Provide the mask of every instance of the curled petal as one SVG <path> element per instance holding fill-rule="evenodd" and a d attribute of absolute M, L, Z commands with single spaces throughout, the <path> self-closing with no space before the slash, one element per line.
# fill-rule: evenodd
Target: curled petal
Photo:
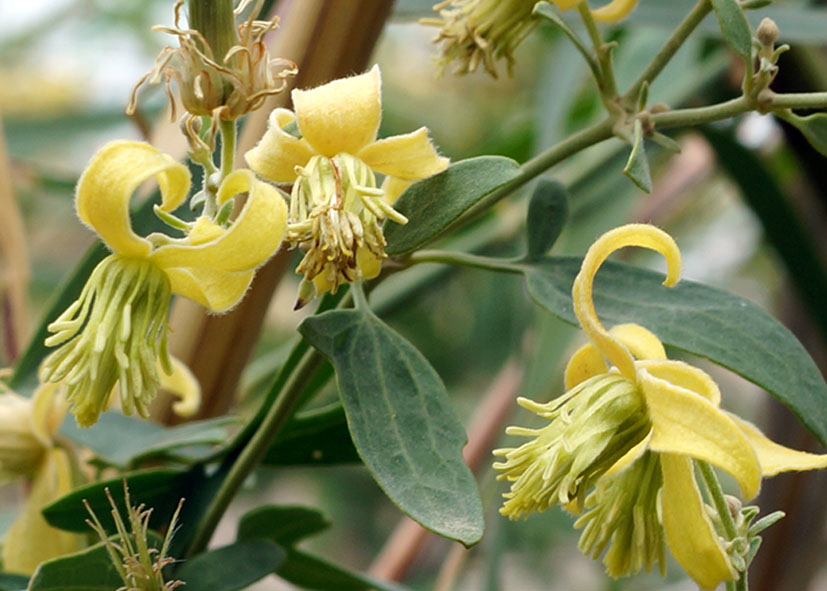
<path fill-rule="evenodd" d="M 600 8 L 592 10 L 591 13 L 595 20 L 606 23 L 615 23 L 627 17 L 635 9 L 638 0 L 613 0 Z"/>
<path fill-rule="evenodd" d="M 195 245 L 178 243 L 162 246 L 149 257 L 162 268 L 200 267 L 232 272 L 239 272 L 253 269 L 264 263 L 278 248 L 286 230 L 287 207 L 279 191 L 270 185 L 256 180 L 252 172 L 248 170 L 237 170 L 226 177 L 218 191 L 219 206 L 240 192 L 250 192 L 241 212 L 230 228 L 214 240 Z"/>
<path fill-rule="evenodd" d="M 751 445 L 737 425 L 725 414 L 712 403 L 701 395 L 657 377 L 642 367 L 638 372 L 638 384 L 643 391 L 652 425 L 652 439 L 649 447 L 655 451 L 682 454 L 710 463 L 726 471 L 736 479 L 745 498 L 752 499 L 760 489 L 761 469 L 756 455 Z M 674 364 L 678 362 L 650 362 L 649 368 L 657 364 Z"/>
<path fill-rule="evenodd" d="M 589 249 L 583 261 L 580 271 L 575 279 L 572 292 L 575 313 L 585 332 L 601 353 L 629 379 L 634 379 L 635 375 L 634 361 L 628 349 L 614 337 L 608 333 L 599 320 L 594 306 L 592 290 L 594 278 L 599 268 L 611 253 L 626 246 L 638 246 L 652 249 L 664 255 L 668 266 L 668 273 L 663 285 L 672 286 L 678 281 L 680 275 L 681 259 L 679 250 L 672 237 L 656 227 L 645 224 L 629 224 L 614 229 L 602 235 Z"/>
<path fill-rule="evenodd" d="M 753 424 L 727 412 L 730 417 L 741 429 L 757 454 L 763 476 L 768 477 L 787 471 L 801 471 L 815 469 L 821 469 L 827 467 L 827 455 L 809 453 L 796 450 L 778 444 L 769 439 Z"/>
<path fill-rule="evenodd" d="M 253 278 L 255 271 L 230 272 L 216 269 L 192 267 L 188 268 L 167 268 L 165 271 L 170 280 L 172 292 L 188 298 L 198 303 L 213 312 L 222 313 L 229 311 L 243 298 Z"/>
<path fill-rule="evenodd" d="M 386 176 L 381 187 L 384 193 L 383 199 L 392 206 L 399 197 L 412 183 L 412 181 L 399 179 L 391 176 Z"/>
<path fill-rule="evenodd" d="M 161 376 L 161 388 L 179 398 L 173 404 L 173 411 L 181 417 L 192 417 L 198 410 L 201 403 L 201 388 L 197 379 L 187 365 L 175 357 L 171 357 L 172 372 L 169 376 L 159 368 L 159 372 Z"/>
<path fill-rule="evenodd" d="M 666 453 L 661 455 L 661 467 L 663 479 L 662 502 L 663 525 L 668 548 L 677 561 L 698 584 L 703 589 L 715 589 L 720 582 L 736 579 L 737 575 L 728 558 L 720 538 L 717 534 L 706 512 L 703 500 L 695 480 L 691 460 L 686 456 Z"/>
<path fill-rule="evenodd" d="M 607 373 L 609 369 L 604 360 L 601 354 L 593 344 L 587 343 L 579 348 L 571 357 L 566 366 L 564 374 L 564 384 L 567 391 L 570 390 L 579 384 L 597 375 Z"/>
<path fill-rule="evenodd" d="M 136 189 L 145 181 L 154 177 L 160 189 L 163 211 L 172 211 L 185 201 L 190 185 L 190 173 L 184 165 L 163 154 L 147 143 L 128 141 L 115 141 L 106 145 L 95 154 L 79 180 L 76 193 L 76 209 L 81 220 L 95 230 L 112 251 L 129 256 L 146 257 L 151 249 L 150 243 L 134 233 L 131 227 L 129 213 L 129 202 Z"/>
<path fill-rule="evenodd" d="M 624 345 L 635 358 L 642 360 L 662 360 L 666 359 L 666 352 L 660 340 L 650 331 L 644 327 L 634 323 L 615 325 L 609 332 L 614 337 Z"/>
<path fill-rule="evenodd" d="M 48 525 L 41 512 L 44 507 L 72 490 L 72 472 L 68 453 L 59 447 L 48 450 L 35 476 L 32 486 L 21 513 L 8 530 L 2 549 L 3 570 L 7 572 L 31 575 L 41 562 L 82 549 L 85 545 L 84 536 L 59 530 Z"/>
<path fill-rule="evenodd" d="M 250 168 L 260 175 L 274 182 L 293 182 L 297 176 L 295 170 L 295 166 L 305 166 L 314 154 L 306 140 L 297 138 L 284 131 L 284 128 L 295 120 L 295 115 L 289 110 L 282 108 L 277 108 L 271 112 L 267 131 L 257 145 L 245 154 L 245 158 Z"/>
<path fill-rule="evenodd" d="M 650 431 L 642 440 L 630 449 L 605 472 L 602 478 L 610 478 L 622 472 L 638 459 L 649 449 L 652 437 L 652 431 Z"/>
<path fill-rule="evenodd" d="M 374 66 L 370 71 L 364 74 L 333 81 L 311 90 L 293 90 L 292 97 L 299 128 L 304 139 L 321 155 L 331 157 L 343 152 L 354 155 L 375 139 L 381 118 L 381 76 L 378 66 Z"/>
<path fill-rule="evenodd" d="M 640 369 L 644 369 L 650 375 L 700 395 L 717 407 L 720 403 L 721 393 L 715 381 L 704 371 L 681 361 L 664 359 L 651 362 L 646 360 L 638 362 L 636 366 Z"/>
<path fill-rule="evenodd" d="M 363 148 L 357 156 L 369 167 L 377 172 L 401 179 L 408 180 L 416 180 L 428 177 L 445 169 L 449 164 L 449 159 L 439 155 L 428 137 L 428 129 L 423 127 L 411 133 L 378 140 Z"/>

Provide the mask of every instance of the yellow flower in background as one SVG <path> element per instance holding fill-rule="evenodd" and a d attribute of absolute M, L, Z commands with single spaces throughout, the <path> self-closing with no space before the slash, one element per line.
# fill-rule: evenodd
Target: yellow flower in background
<path fill-rule="evenodd" d="M 376 140 L 381 117 L 381 76 L 378 66 L 371 70 L 364 74 L 334 81 L 311 90 L 293 90 L 292 97 L 295 113 L 283 108 L 275 109 L 270 116 L 268 130 L 256 147 L 245 155 L 249 166 L 263 177 L 278 183 L 293 183 L 290 201 L 287 240 L 294 246 L 298 245 L 307 253 L 296 271 L 305 276 L 297 307 L 303 305 L 317 293 L 336 290 L 340 284 L 359 279 L 369 279 L 378 276 L 385 245 L 381 224 L 386 218 L 405 224 L 407 219 L 393 209 L 392 204 L 410 183 L 444 170 L 450 161 L 437 153 L 424 127 L 408 134 Z M 381 188 L 377 186 L 375 172 L 386 175 Z M 295 125 L 299 138 L 289 131 Z"/>
<path fill-rule="evenodd" d="M 82 482 L 71 449 L 56 445 L 55 436 L 66 412 L 66 405 L 57 394 L 58 385 L 41 385 L 30 400 L 9 391 L 0 394 L 0 483 L 24 477 L 32 482 L 21 512 L 7 532 L 2 547 L 3 570 L 7 572 L 30 575 L 40 562 L 84 548 L 84 537 L 54 528 L 47 524 L 41 513 L 42 508 L 68 493 Z"/>
<path fill-rule="evenodd" d="M 767 439 L 756 427 L 719 408 L 720 391 L 708 374 L 684 362 L 667 360 L 663 346 L 654 334 L 636 324 L 619 325 L 607 332 L 598 319 L 592 299 L 593 278 L 610 253 L 625 246 L 642 246 L 663 253 L 668 263 L 667 286 L 675 285 L 680 276 L 680 252 L 670 236 L 650 225 L 632 224 L 607 232 L 590 247 L 572 289 L 575 313 L 590 341 L 573 355 L 565 371 L 566 395 L 543 405 L 521 398 L 520 404 L 551 422 L 541 429 L 508 428 L 508 433 L 532 438 L 522 446 L 494 451 L 505 460 L 494 467 L 512 484 L 501 512 L 513 519 L 558 504 L 575 513 L 586 511 L 574 525 L 584 528 L 579 547 L 595 559 L 610 545 L 604 560 L 609 574 L 617 578 L 657 564 L 664 572 L 664 541 L 675 559 L 702 588 L 709 589 L 739 576 L 732 563 L 743 564 L 741 557 L 731 557 L 708 512 L 694 477 L 693 459 L 721 468 L 735 478 L 745 499 L 757 495 L 762 477 L 785 471 L 827 467 L 827 457 L 788 449 Z"/>
<path fill-rule="evenodd" d="M 591 10 L 592 15 L 596 21 L 607 23 L 615 23 L 627 17 L 633 11 L 639 0 L 612 0 L 599 8 Z M 578 6 L 582 0 L 550 0 L 565 12 Z"/>
<path fill-rule="evenodd" d="M 119 385 L 122 412 L 145 415 L 160 383 L 158 363 L 165 374 L 173 376 L 173 365 L 167 351 L 167 315 L 172 293 L 192 299 L 213 312 L 226 312 L 241 300 L 258 268 L 278 249 L 285 231 L 286 206 L 277 189 L 258 181 L 250 170 L 236 170 L 226 177 L 216 193 L 219 207 L 240 193 L 248 193 L 243 209 L 229 228 L 203 215 L 187 227 L 187 236 L 177 239 L 157 232 L 144 238 L 135 234 L 130 224 L 129 203 L 135 190 L 146 181 L 154 178 L 161 192 L 161 212 L 172 212 L 185 201 L 191 184 L 188 168 L 142 142 L 118 141 L 108 144 L 95 154 L 77 184 L 76 206 L 79 217 L 98 234 L 113 252 L 96 267 L 78 299 L 51 325 L 47 346 L 59 346 L 41 365 L 41 381 L 64 383 L 79 425 L 92 425 L 106 405 L 114 385 Z"/>

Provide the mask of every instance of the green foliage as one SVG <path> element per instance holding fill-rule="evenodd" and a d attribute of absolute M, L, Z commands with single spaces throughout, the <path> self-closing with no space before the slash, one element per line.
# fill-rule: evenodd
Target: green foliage
<path fill-rule="evenodd" d="M 399 198 L 393 206 L 409 220 L 407 225 L 389 224 L 383 229 L 388 243 L 386 251 L 389 255 L 399 255 L 418 249 L 444 232 L 461 216 L 495 190 L 520 175 L 520 166 L 513 160 L 497 156 L 481 156 L 454 163 L 442 172 L 411 185 Z"/>
<path fill-rule="evenodd" d="M 237 591 L 243 589 L 275 571 L 285 558 L 285 552 L 279 546 L 268 540 L 259 538 L 239 541 L 229 545 L 206 552 L 184 562 L 175 570 L 174 579 L 183 581 L 187 588 L 202 591 Z"/>
<path fill-rule="evenodd" d="M 27 588 L 29 583 L 29 578 L 25 576 L 4 573 L 0 573 L 0 591 L 21 591 Z"/>
<path fill-rule="evenodd" d="M 743 10 L 737 0 L 711 0 L 722 34 L 728 45 L 740 56 L 749 63 L 751 60 L 752 34 L 749 23 Z"/>
<path fill-rule="evenodd" d="M 753 303 L 723 291 L 683 279 L 673 288 L 662 287 L 663 275 L 624 264 L 608 262 L 601 267 L 595 282 L 595 307 L 602 321 L 609 325 L 631 322 L 639 323 L 652 331 L 667 345 L 708 359 L 731 370 L 768 391 L 790 408 L 822 442 L 827 441 L 827 385 L 810 356 L 789 330 Z M 566 257 L 554 257 L 519 265 L 525 274 L 528 290 L 534 301 L 566 322 L 576 324 L 571 297 L 572 284 L 583 259 Z"/>
<path fill-rule="evenodd" d="M 536 186 L 529 203 L 526 225 L 527 243 L 527 249 L 526 260 L 533 260 L 544 256 L 551 248 L 559 236 L 568 217 L 568 196 L 565 186 L 555 180 L 541 179 Z"/>
<path fill-rule="evenodd" d="M 419 351 L 372 314 L 358 309 L 329 312 L 306 319 L 298 328 L 304 337 L 331 360 L 335 368 L 337 381 L 353 439 L 363 461 L 386 494 L 409 516 L 434 532 L 469 545 L 479 542 L 483 530 L 482 507 L 474 478 L 463 460 L 461 450 L 466 441 L 464 429 L 452 410 L 443 382 Z"/>
<path fill-rule="evenodd" d="M 827 156 L 827 113 L 818 113 L 802 117 L 793 113 L 789 113 L 782 116 L 782 118 L 799 129 L 814 149 L 824 156 Z"/>
<path fill-rule="evenodd" d="M 634 125 L 634 134 L 632 150 L 623 172 L 638 188 L 647 193 L 651 193 L 652 189 L 652 181 L 649 166 L 648 159 L 646 155 L 641 121 L 637 118 Z"/>
<path fill-rule="evenodd" d="M 361 461 L 351 439 L 344 410 L 341 404 L 336 403 L 322 408 L 295 415 L 280 432 L 275 442 L 269 448 L 263 460 L 263 464 L 272 466 L 305 465 L 320 465 L 359 462 Z"/>

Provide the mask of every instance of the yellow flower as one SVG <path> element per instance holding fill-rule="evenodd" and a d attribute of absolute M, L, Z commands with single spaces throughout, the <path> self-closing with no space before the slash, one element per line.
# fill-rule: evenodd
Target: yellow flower
<path fill-rule="evenodd" d="M 225 312 L 237 304 L 245 293 L 257 268 L 277 250 L 285 231 L 286 205 L 276 188 L 258 181 L 250 170 L 236 170 L 226 177 L 216 192 L 219 207 L 240 193 L 249 194 L 241 213 L 228 228 L 203 215 L 187 227 L 187 237 L 175 238 L 157 232 L 143 239 L 132 231 L 129 215 L 129 200 L 143 182 L 154 178 L 161 191 L 161 212 L 172 212 L 187 198 L 191 178 L 187 168 L 148 144 L 118 140 L 105 146 L 94 156 L 77 184 L 76 205 L 79 218 L 96 232 L 113 252 L 95 268 L 80 296 L 52 325 L 46 345 L 59 347 L 41 365 L 41 381 L 64 383 L 79 425 L 91 426 L 105 406 L 115 383 L 119 383 L 122 409 L 127 415 L 136 411 L 144 417 L 160 382 L 158 361 L 166 374 L 174 373 L 167 349 L 167 314 L 172 292 L 191 299 L 214 312 Z"/>
<path fill-rule="evenodd" d="M 296 271 L 306 275 L 299 304 L 307 302 L 306 291 L 322 292 L 336 289 L 344 282 L 375 277 L 385 256 L 385 241 L 380 224 L 387 218 L 405 224 L 407 219 L 392 208 L 393 202 L 412 181 L 428 177 L 446 168 L 449 160 L 438 155 L 424 127 L 410 133 L 380 140 L 376 139 L 381 117 L 381 76 L 378 66 L 364 74 L 334 81 L 311 90 L 293 90 L 292 97 L 295 113 L 283 108 L 275 109 L 270 116 L 268 130 L 257 146 L 245 154 L 249 166 L 262 176 L 277 183 L 292 183 L 287 240 L 306 249 L 306 255 Z M 382 188 L 376 188 L 376 172 L 386 175 Z M 294 123 L 301 138 L 288 131 Z"/>
<path fill-rule="evenodd" d="M 617 22 L 625 18 L 633 11 L 637 4 L 638 0 L 612 0 L 599 8 L 591 10 L 592 15 L 598 22 L 613 23 Z M 562 10 L 566 11 L 576 7 L 580 2 L 585 0 L 550 0 Z"/>
<path fill-rule="evenodd" d="M 71 450 L 55 444 L 54 438 L 66 411 L 66 406 L 56 395 L 57 385 L 39 386 L 32 399 L 26 399 L 10 391 L 0 394 L 0 482 L 24 477 L 31 480 L 31 486 L 21 512 L 6 534 L 2 550 L 2 562 L 4 571 L 30 575 L 40 562 L 81 549 L 84 545 L 84 537 L 50 527 L 41 514 L 42 508 L 71 491 L 74 485 L 80 484 L 79 476 Z"/>
<path fill-rule="evenodd" d="M 559 503 L 574 512 L 587 511 L 574 525 L 585 527 L 579 547 L 595 559 L 611 543 L 605 560 L 610 576 L 622 576 L 657 563 L 664 569 L 663 541 L 676 560 L 703 589 L 710 589 L 738 575 L 722 539 L 709 516 L 694 476 L 693 460 L 704 461 L 733 475 L 746 499 L 758 494 L 761 478 L 785 471 L 827 467 L 827 457 L 788 449 L 767 439 L 755 426 L 719 408 L 721 392 L 708 374 L 684 362 L 668 360 L 660 340 L 645 328 L 634 324 L 620 325 L 607 332 L 597 317 L 592 298 L 592 282 L 600 266 L 613 251 L 626 246 L 642 246 L 663 253 L 668 263 L 667 286 L 675 285 L 680 275 L 680 251 L 669 235 L 651 226 L 632 224 L 609 231 L 589 249 L 573 287 L 574 312 L 591 342 L 574 353 L 565 371 L 567 394 L 544 405 L 521 398 L 519 403 L 551 421 L 540 430 L 509 428 L 508 433 L 534 438 L 520 447 L 494 451 L 506 460 L 494 465 L 512 485 L 501 512 L 512 518 Z"/>

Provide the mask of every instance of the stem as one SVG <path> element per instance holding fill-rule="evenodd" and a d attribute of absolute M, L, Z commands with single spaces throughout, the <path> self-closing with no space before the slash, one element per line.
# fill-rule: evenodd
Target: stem
<path fill-rule="evenodd" d="M 691 34 L 704 18 L 708 15 L 712 8 L 710 0 L 699 0 L 697 4 L 672 33 L 663 46 L 653 58 L 623 97 L 623 103 L 634 106 L 644 84 L 653 82 Z"/>
<path fill-rule="evenodd" d="M 189 26 L 201 33 L 208 44 L 210 48 L 201 48 L 207 55 L 211 54 L 216 62 L 223 66 L 225 56 L 230 48 L 237 44 L 237 36 L 235 24 L 235 16 L 233 10 L 233 0 L 187 0 Z"/>
<path fill-rule="evenodd" d="M 771 109 L 796 108 L 827 108 L 827 92 L 814 92 L 812 93 L 789 93 L 781 94 L 771 93 L 768 100 Z M 765 98 L 763 93 L 761 98 Z"/>
<path fill-rule="evenodd" d="M 711 500 L 718 514 L 721 523 L 723 527 L 725 536 L 728 542 L 734 540 L 738 534 L 734 519 L 730 511 L 729 505 L 726 501 L 724 494 L 714 470 L 708 463 L 701 461 L 696 461 L 698 466 Z M 738 580 L 726 582 L 726 587 L 727 591 L 747 591 L 747 581 L 746 572 L 740 574 Z"/>
<path fill-rule="evenodd" d="M 520 273 L 520 269 L 506 260 L 482 256 L 461 252 L 453 252 L 437 250 L 421 250 L 414 253 L 409 257 L 408 262 L 412 265 L 422 263 L 441 263 L 474 268 L 499 272 Z"/>
<path fill-rule="evenodd" d="M 651 115 L 651 121 L 657 129 L 676 127 L 693 126 L 729 118 L 753 110 L 753 104 L 745 97 L 741 96 L 735 99 L 714 105 L 696 108 L 680 109 Z"/>
<path fill-rule="evenodd" d="M 268 411 L 259 427 L 234 463 L 204 515 L 187 553 L 188 558 L 200 553 L 206 548 L 221 518 L 248 476 L 259 463 L 275 439 L 279 431 L 291 414 L 296 403 L 300 398 L 306 382 L 321 363 L 322 359 L 321 355 L 313 349 L 309 349 L 298 363 L 289 380 Z"/>
<path fill-rule="evenodd" d="M 611 47 L 605 43 L 598 27 L 592 15 L 587 2 L 580 2 L 578 5 L 578 10 L 594 47 L 597 57 L 600 70 L 600 77 L 598 84 L 602 100 L 609 110 L 613 112 L 609 107 L 617 98 L 618 94 L 611 53 Z"/>
<path fill-rule="evenodd" d="M 220 129 L 222 141 L 220 168 L 221 173 L 220 177 L 222 181 L 234 170 L 236 148 L 237 128 L 235 120 L 222 120 L 220 122 Z"/>

